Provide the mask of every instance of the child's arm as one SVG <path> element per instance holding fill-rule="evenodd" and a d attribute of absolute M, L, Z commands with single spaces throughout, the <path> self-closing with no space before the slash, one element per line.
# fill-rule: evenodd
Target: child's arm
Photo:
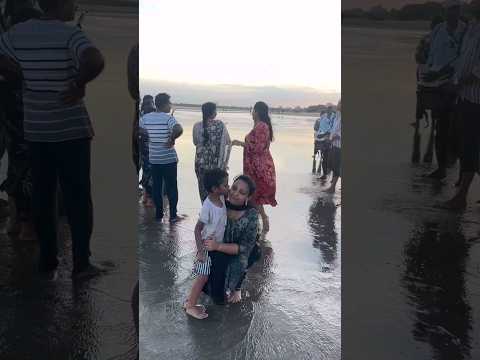
<path fill-rule="evenodd" d="M 202 238 L 201 233 L 204 227 L 204 223 L 200 222 L 202 221 L 197 221 L 194 232 L 196 245 L 197 249 L 197 259 L 200 261 L 204 261 L 204 249 L 205 249 Z"/>

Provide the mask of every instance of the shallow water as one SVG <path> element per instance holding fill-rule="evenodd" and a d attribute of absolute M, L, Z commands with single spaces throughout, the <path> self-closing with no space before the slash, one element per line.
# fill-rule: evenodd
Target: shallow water
<path fill-rule="evenodd" d="M 473 183 L 467 209 L 459 214 L 440 209 L 435 205 L 452 197 L 458 169 L 452 168 L 447 179 L 441 184 L 432 183 L 421 176 L 434 169 L 434 165 L 424 164 L 414 166 L 409 162 L 412 148 L 413 128 L 407 125 L 415 119 L 415 66 L 412 53 L 422 32 L 351 28 L 342 28 L 342 52 L 344 88 L 344 149 L 344 179 L 343 195 L 348 203 L 344 209 L 344 237 L 346 241 L 343 262 L 344 289 L 343 330 L 344 357 L 351 360 L 360 352 L 364 357 L 374 359 L 480 359 L 480 262 L 480 208 L 475 203 L 480 197 L 478 176 Z M 422 136 L 423 152 L 427 140 L 428 130 L 424 130 Z"/>
<path fill-rule="evenodd" d="M 186 220 L 172 226 L 167 223 L 154 224 L 152 209 L 140 207 L 139 216 L 140 318 L 140 352 L 143 359 L 340 359 L 340 331 L 341 217 L 340 194 L 328 195 L 320 191 L 328 186 L 319 181 L 316 175 L 310 175 L 314 117 L 273 116 L 275 139 L 271 149 L 277 169 L 277 208 L 267 207 L 271 229 L 265 240 L 262 259 L 249 271 L 245 285 L 244 299 L 240 305 L 217 306 L 202 298 L 208 305 L 209 319 L 202 321 L 188 318 L 180 307 L 192 284 L 191 271 L 195 250 L 193 231 L 200 205 L 193 164 L 194 150 L 191 138 L 192 125 L 202 117 L 199 112 L 178 110 L 175 115 L 186 131 L 176 145 L 180 160 L 178 180 L 179 194 L 179 212 L 188 216 Z M 218 117 L 226 122 L 232 138 L 242 139 L 251 128 L 252 121 L 248 113 L 220 113 Z M 240 173 L 242 168 L 242 154 L 239 148 L 234 148 L 230 161 L 230 178 Z"/>

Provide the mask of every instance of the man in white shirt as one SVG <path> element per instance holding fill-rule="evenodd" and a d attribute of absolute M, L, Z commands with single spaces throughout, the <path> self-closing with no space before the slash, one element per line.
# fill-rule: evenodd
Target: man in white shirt
<path fill-rule="evenodd" d="M 139 125 L 142 136 L 148 138 L 149 161 L 151 165 L 151 169 L 153 180 L 153 197 L 156 209 L 156 220 L 161 221 L 164 215 L 163 210 L 162 189 L 164 180 L 169 203 L 170 213 L 170 222 L 174 223 L 178 221 L 177 212 L 178 195 L 177 180 L 177 167 L 178 159 L 176 151 L 174 147 L 175 141 L 183 132 L 182 127 L 170 113 L 171 107 L 170 96 L 164 92 L 155 96 L 155 105 L 157 110 L 141 117 Z"/>

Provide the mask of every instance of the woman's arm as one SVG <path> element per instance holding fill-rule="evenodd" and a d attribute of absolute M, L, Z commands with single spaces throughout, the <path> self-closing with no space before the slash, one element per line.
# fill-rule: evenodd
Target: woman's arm
<path fill-rule="evenodd" d="M 231 144 L 233 145 L 231 146 L 239 146 L 243 147 L 245 146 L 245 142 L 244 142 L 237 140 L 233 140 Z"/>

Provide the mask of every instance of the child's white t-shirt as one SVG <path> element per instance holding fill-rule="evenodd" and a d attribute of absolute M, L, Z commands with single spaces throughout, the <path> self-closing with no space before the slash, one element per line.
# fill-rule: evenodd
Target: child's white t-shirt
<path fill-rule="evenodd" d="M 203 240 L 213 236 L 215 240 L 218 244 L 223 242 L 224 233 L 227 220 L 227 212 L 224 199 L 222 195 L 221 199 L 223 207 L 219 207 L 212 203 L 208 197 L 204 200 L 202 208 L 199 217 L 199 221 L 203 223 L 204 227 L 201 234 Z"/>

